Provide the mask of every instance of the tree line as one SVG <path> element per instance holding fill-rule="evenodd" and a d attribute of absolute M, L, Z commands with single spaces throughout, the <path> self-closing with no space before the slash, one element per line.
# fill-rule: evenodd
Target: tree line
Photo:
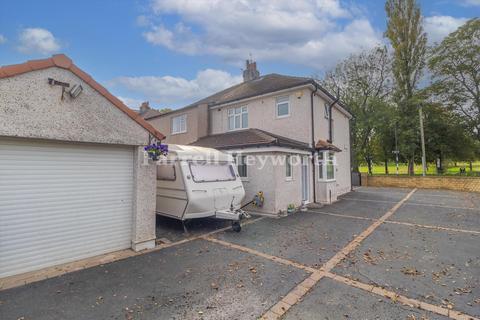
<path fill-rule="evenodd" d="M 371 174 L 371 161 L 384 162 L 388 174 L 388 163 L 395 160 L 397 151 L 400 162 L 408 163 L 409 174 L 414 174 L 414 164 L 421 162 L 420 115 L 423 119 L 427 162 L 436 162 L 441 167 L 445 159 L 456 161 L 472 161 L 480 158 L 480 18 L 473 18 L 443 39 L 440 43 L 429 46 L 423 26 L 423 19 L 420 7 L 416 0 L 387 0 L 385 6 L 387 18 L 387 28 L 384 34 L 389 44 L 351 56 L 337 64 L 333 69 L 328 71 L 321 82 L 329 90 L 337 95 L 351 110 L 354 116 L 351 123 L 352 165 L 353 171 L 358 172 L 360 163 L 367 163 Z"/>

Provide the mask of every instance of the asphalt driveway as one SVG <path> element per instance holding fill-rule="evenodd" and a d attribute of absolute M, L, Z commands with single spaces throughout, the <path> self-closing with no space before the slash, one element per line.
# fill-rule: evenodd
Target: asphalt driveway
<path fill-rule="evenodd" d="M 225 223 L 208 220 L 197 221 L 189 226 L 189 234 L 184 234 L 182 224 L 162 218 L 157 223 L 157 238 L 171 246 L 133 257 L 6 290 L 0 291 L 0 319 L 255 319 L 263 316 L 267 319 L 283 318 L 288 319 L 471 319 L 480 318 L 480 195 L 448 191 L 377 188 L 361 188 L 344 196 L 335 204 L 278 219 L 254 217 L 245 225 L 240 233 L 232 232 Z"/>

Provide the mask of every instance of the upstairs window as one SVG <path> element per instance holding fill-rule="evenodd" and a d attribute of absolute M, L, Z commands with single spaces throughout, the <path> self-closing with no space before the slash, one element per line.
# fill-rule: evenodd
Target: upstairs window
<path fill-rule="evenodd" d="M 172 118 L 172 134 L 175 134 L 184 133 L 187 131 L 186 122 L 186 114 L 178 116 Z"/>
<path fill-rule="evenodd" d="M 228 109 L 227 113 L 228 119 L 228 130 L 236 130 L 246 128 L 248 127 L 248 110 L 246 106 L 242 106 L 244 107 L 240 107 Z"/>
<path fill-rule="evenodd" d="M 276 114 L 277 118 L 280 118 L 287 117 L 290 115 L 290 111 L 289 96 L 285 96 L 281 97 L 278 97 L 276 100 Z"/>

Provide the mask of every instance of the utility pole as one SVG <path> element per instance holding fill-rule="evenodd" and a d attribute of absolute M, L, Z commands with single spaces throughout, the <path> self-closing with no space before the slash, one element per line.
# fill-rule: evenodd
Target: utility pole
<path fill-rule="evenodd" d="M 396 168 L 396 175 L 399 175 L 399 153 L 397 139 L 397 124 L 395 123 L 394 133 L 395 139 L 395 150 L 392 152 L 395 154 Z"/>
<path fill-rule="evenodd" d="M 423 120 L 423 116 L 422 107 L 420 104 L 419 110 L 420 126 L 422 154 L 422 175 L 425 176 L 426 174 L 426 164 L 425 145 L 424 133 Z"/>

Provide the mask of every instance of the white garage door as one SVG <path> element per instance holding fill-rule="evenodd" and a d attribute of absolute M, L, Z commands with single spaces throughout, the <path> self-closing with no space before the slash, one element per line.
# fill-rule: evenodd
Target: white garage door
<path fill-rule="evenodd" d="M 133 148 L 77 144 L 50 143 L 0 139 L 0 278 L 121 249 L 131 247 L 133 176 Z"/>

